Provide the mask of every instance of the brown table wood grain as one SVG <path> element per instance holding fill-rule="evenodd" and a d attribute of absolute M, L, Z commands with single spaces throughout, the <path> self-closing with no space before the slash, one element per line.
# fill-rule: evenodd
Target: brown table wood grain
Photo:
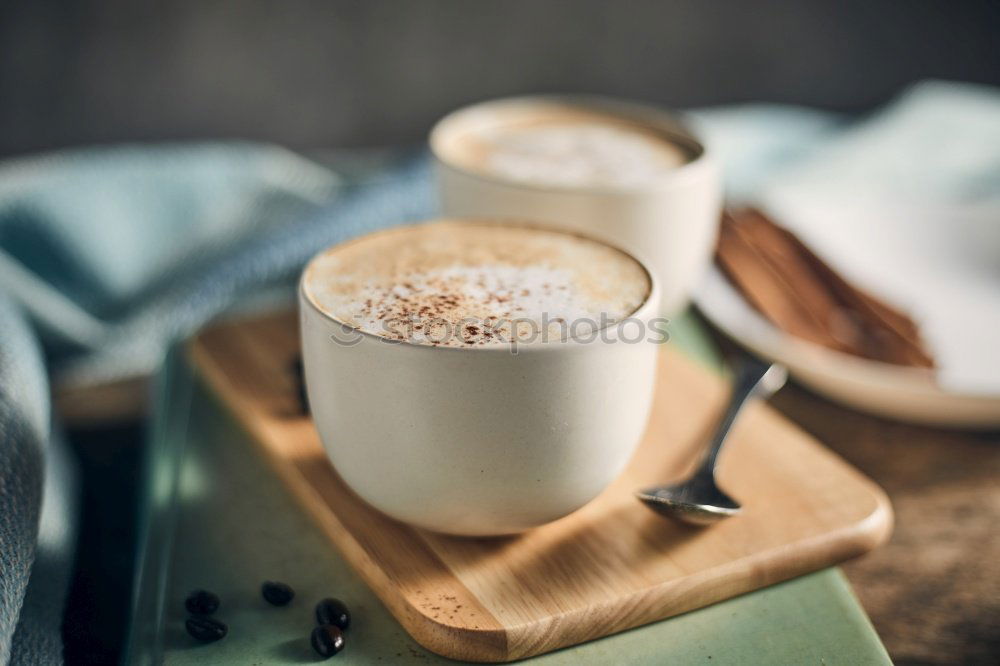
<path fill-rule="evenodd" d="M 798 386 L 788 385 L 772 401 L 777 408 L 879 483 L 890 495 L 896 514 L 896 526 L 889 544 L 843 566 L 844 570 L 896 664 L 1000 664 L 1000 432 L 961 432 L 906 425 L 868 416 L 836 405 Z"/>

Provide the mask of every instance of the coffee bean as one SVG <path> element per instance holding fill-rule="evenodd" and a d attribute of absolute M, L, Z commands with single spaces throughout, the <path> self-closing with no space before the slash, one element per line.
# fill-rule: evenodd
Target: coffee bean
<path fill-rule="evenodd" d="M 211 592 L 204 590 L 195 590 L 189 595 L 185 601 L 185 607 L 188 612 L 195 615 L 210 615 L 216 612 L 220 605 L 220 601 L 219 597 Z"/>
<path fill-rule="evenodd" d="M 292 588 L 286 584 L 279 582 L 271 581 L 267 581 L 262 584 L 261 591 L 264 598 L 268 603 L 277 606 L 284 606 L 291 602 L 295 594 Z"/>
<path fill-rule="evenodd" d="M 188 633 L 197 640 L 204 642 L 213 642 L 221 639 L 226 636 L 228 632 L 228 628 L 226 624 L 216 619 L 205 617 L 193 617 L 186 620 L 186 628 Z"/>
<path fill-rule="evenodd" d="M 350 613 L 345 603 L 335 598 L 327 598 L 320 601 L 316 606 L 315 613 L 317 624 L 322 625 L 332 625 L 336 626 L 342 630 L 346 630 L 350 624 Z"/>
<path fill-rule="evenodd" d="M 329 658 L 340 652 L 343 648 L 345 643 L 343 634 L 339 628 L 333 625 L 324 625 L 315 628 L 312 632 L 311 637 L 311 643 L 314 650 L 323 658 Z"/>

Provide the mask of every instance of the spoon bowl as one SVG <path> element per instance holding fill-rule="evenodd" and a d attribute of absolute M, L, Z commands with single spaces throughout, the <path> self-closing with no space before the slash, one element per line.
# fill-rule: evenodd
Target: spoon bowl
<path fill-rule="evenodd" d="M 741 409 L 751 396 L 768 397 L 783 386 L 788 376 L 784 368 L 748 355 L 738 368 L 729 402 L 699 468 L 688 480 L 674 484 L 653 487 L 636 492 L 636 497 L 657 513 L 690 524 L 706 526 L 740 513 L 741 505 L 718 487 L 715 480 L 715 470 L 718 456 Z"/>
<path fill-rule="evenodd" d="M 636 496 L 657 513 L 694 525 L 709 525 L 740 513 L 741 509 L 740 504 L 717 487 L 713 480 L 693 478 L 689 482 L 637 491 Z"/>

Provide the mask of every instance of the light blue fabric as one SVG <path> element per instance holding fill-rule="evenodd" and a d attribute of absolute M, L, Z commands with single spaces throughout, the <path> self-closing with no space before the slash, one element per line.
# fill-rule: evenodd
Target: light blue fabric
<path fill-rule="evenodd" d="M 817 144 L 806 159 L 787 164 L 776 176 L 775 188 L 800 190 L 818 198 L 828 192 L 836 196 L 848 193 L 854 202 L 865 204 L 889 200 L 906 202 L 914 206 L 969 205 L 1000 206 L 1000 92 L 994 87 L 976 84 L 938 81 L 927 81 L 909 88 L 884 109 L 825 142 Z"/>
<path fill-rule="evenodd" d="M 774 173 L 789 165 L 804 160 L 843 128 L 846 120 L 837 114 L 807 108 L 758 103 L 705 109 L 688 113 L 690 122 L 722 167 L 727 201 L 735 204 L 752 202 Z"/>
<path fill-rule="evenodd" d="M 691 112 L 693 122 L 723 166 L 728 200 L 767 200 L 770 190 L 808 190 L 810 196 L 826 196 L 834 205 L 846 199 L 865 202 L 892 199 L 920 205 L 1000 205 L 1000 91 L 991 86 L 931 80 L 915 84 L 869 117 L 851 122 L 837 114 L 804 108 L 753 103 Z"/>
<path fill-rule="evenodd" d="M 40 347 L 17 310 L 8 299 L 0 295 L 0 663 L 6 664 L 10 658 L 12 642 L 26 592 L 38 534 L 43 492 L 43 476 L 50 445 L 49 404 Z"/>
<path fill-rule="evenodd" d="M 14 161 L 0 167 L 0 664 L 48 664 L 61 662 L 60 627 L 72 556 L 76 527 L 74 469 L 50 424 L 50 382 L 81 387 L 154 372 L 168 344 L 186 336 L 229 305 L 276 288 L 290 294 L 300 268 L 318 249 L 364 232 L 429 216 L 434 211 L 427 163 L 421 155 L 402 159 L 362 182 L 346 180 L 317 164 L 276 147 L 246 144 L 213 144 L 159 147 L 125 147 L 85 150 Z"/>
<path fill-rule="evenodd" d="M 62 655 L 57 623 L 64 600 L 75 522 L 73 472 L 50 426 L 49 382 L 80 387 L 154 372 L 168 344 L 188 335 L 213 316 L 237 302 L 275 288 L 289 289 L 302 265 L 318 249 L 368 231 L 429 216 L 435 211 L 427 161 L 422 155 L 401 161 L 362 182 L 341 177 L 312 161 L 272 146 L 228 143 L 157 147 L 133 146 L 74 151 L 0 164 L 0 663 L 53 663 Z M 914 88 L 886 111 L 851 127 L 836 115 L 800 108 L 754 105 L 697 111 L 690 114 L 714 152 L 722 158 L 728 193 L 734 199 L 753 199 L 776 182 L 800 171 L 830 188 L 863 189 L 890 176 L 924 194 L 995 198 L 1000 186 L 996 90 L 933 82 Z M 893 153 L 911 137 L 926 137 L 941 176 L 893 160 Z M 949 157 L 947 136 L 963 135 L 966 154 Z"/>

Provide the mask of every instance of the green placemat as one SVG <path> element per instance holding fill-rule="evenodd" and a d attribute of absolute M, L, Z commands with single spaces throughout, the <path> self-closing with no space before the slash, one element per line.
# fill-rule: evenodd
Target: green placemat
<path fill-rule="evenodd" d="M 148 460 L 148 476 L 136 599 L 127 657 L 129 663 L 297 664 L 317 661 L 308 643 L 314 602 L 325 596 L 336 596 L 348 602 L 354 617 L 345 648 L 335 663 L 458 663 L 427 652 L 409 637 L 276 479 L 245 434 L 189 370 L 181 353 L 173 352 L 160 378 Z M 887 664 L 891 662 L 839 569 L 828 569 L 664 621 L 528 660 L 541 665 L 618 664 Z M 217 643 L 201 645 L 186 635 L 184 627 L 183 597 L 194 588 L 209 588 L 224 600 L 217 616 L 229 625 L 229 636 Z M 672 341 L 707 363 L 718 366 L 718 357 L 696 318 L 686 314 L 672 324 Z M 286 581 L 298 591 L 295 601 L 286 608 L 271 607 L 260 599 L 259 584 L 267 579 Z"/>

